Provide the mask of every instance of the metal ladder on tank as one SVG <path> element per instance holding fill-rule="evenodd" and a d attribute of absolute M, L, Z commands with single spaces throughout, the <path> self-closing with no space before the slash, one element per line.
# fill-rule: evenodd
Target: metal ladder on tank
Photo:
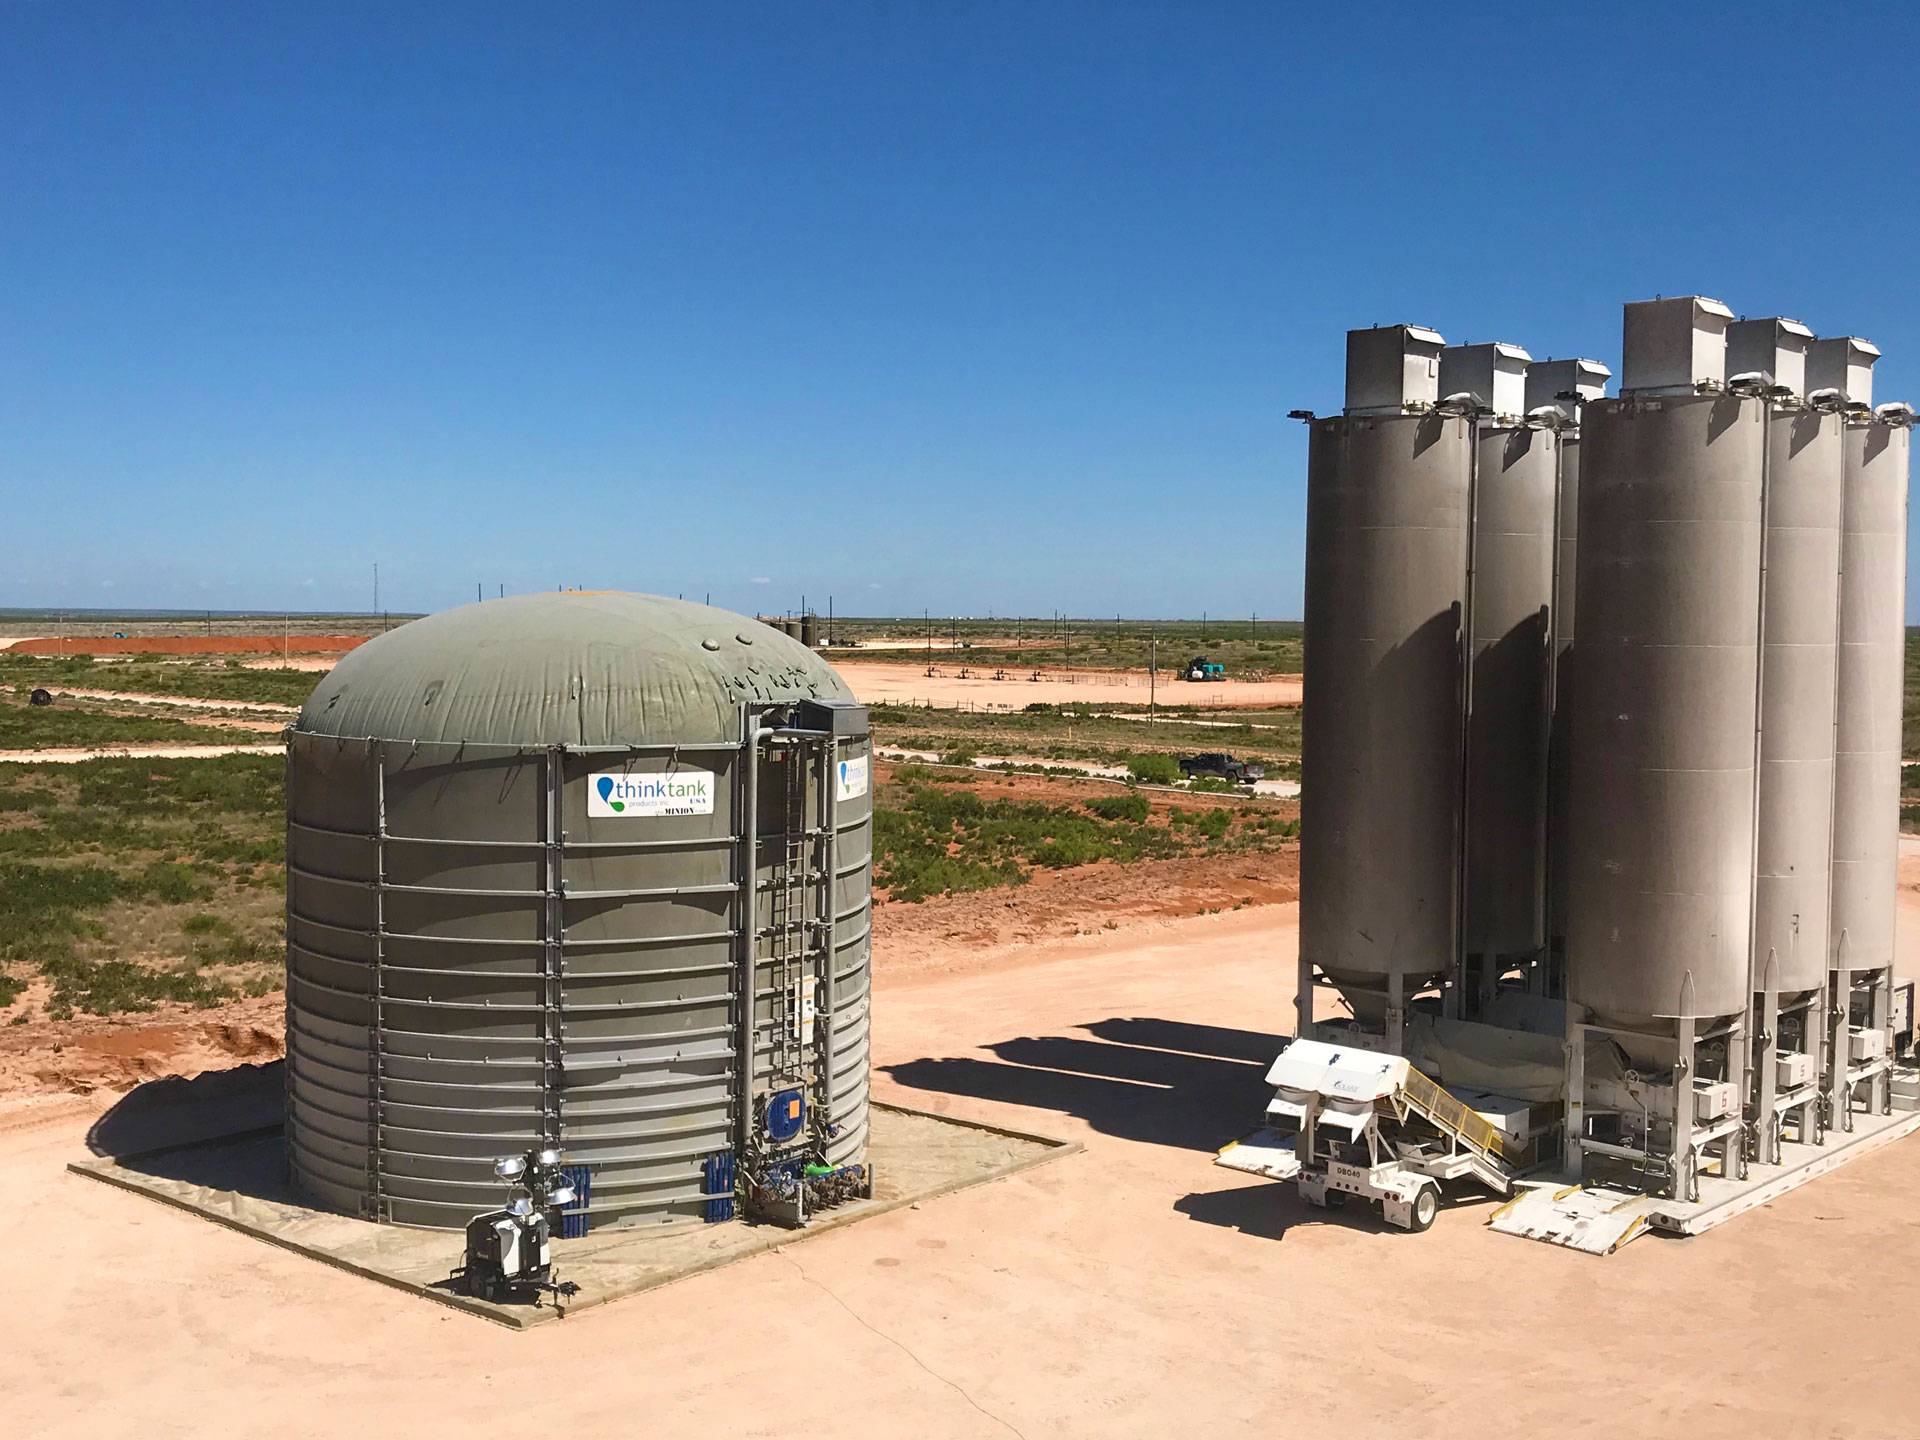
<path fill-rule="evenodd" d="M 768 887 L 769 916 L 765 934 L 770 990 L 768 1089 L 804 1088 L 811 1107 L 816 1069 L 815 996 L 811 993 L 821 958 L 817 901 L 814 893 L 824 833 L 809 823 L 808 798 L 813 787 L 807 770 L 818 747 L 798 743 L 786 752 L 780 859 Z"/>

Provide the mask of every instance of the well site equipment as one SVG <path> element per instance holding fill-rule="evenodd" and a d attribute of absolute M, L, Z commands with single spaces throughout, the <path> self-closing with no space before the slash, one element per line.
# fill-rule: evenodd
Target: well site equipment
<path fill-rule="evenodd" d="M 557 1148 L 577 1191 L 564 1233 L 612 1223 L 729 1218 L 736 1200 L 793 1224 L 819 1200 L 871 1185 L 866 1167 L 871 831 L 870 742 L 865 714 L 833 670 L 793 638 L 724 610 L 652 596 L 564 591 L 498 600 L 423 618 L 358 648 L 319 685 L 288 735 L 288 1156 L 295 1187 L 324 1206 L 382 1221 L 455 1230 L 498 1203 L 497 1158 Z"/>
<path fill-rule="evenodd" d="M 1418 326 L 1357 332 L 1347 355 L 1351 413 L 1310 422 L 1305 644 L 1318 665 L 1304 702 L 1303 762 L 1320 791 L 1303 816 L 1301 947 L 1369 1029 L 1398 1032 L 1411 995 L 1445 975 L 1454 951 L 1459 882 L 1461 617 L 1465 600 L 1475 429 L 1472 417 L 1438 409 L 1441 336 Z"/>
<path fill-rule="evenodd" d="M 1309 422 L 1309 525 L 1299 1029 L 1302 1039 L 1394 1056 L 1496 1116 L 1524 1102 L 1533 1158 L 1555 1154 L 1564 1176 L 1665 1197 L 1651 1224 L 1695 1228 L 1909 1125 L 1891 1113 L 1920 1099 L 1920 1077 L 1895 1078 L 1893 948 L 1899 797 L 1908 407 L 1870 405 L 1874 347 L 1855 336 L 1822 341 L 1795 319 L 1738 320 L 1719 301 L 1684 295 L 1625 307 L 1620 397 L 1605 399 L 1606 368 L 1588 359 L 1533 364 L 1519 345 L 1446 346 L 1437 332 L 1409 325 L 1350 332 L 1345 413 Z M 1571 1219 L 1528 1203 L 1514 1233 L 1622 1233 L 1588 1214 Z M 1331 989 L 1349 1015 L 1318 1020 L 1313 997 Z"/>

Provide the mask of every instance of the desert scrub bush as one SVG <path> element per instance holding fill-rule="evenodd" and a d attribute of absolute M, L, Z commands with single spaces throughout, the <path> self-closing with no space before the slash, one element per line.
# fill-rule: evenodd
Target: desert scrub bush
<path fill-rule="evenodd" d="M 97 1015 L 150 1010 L 160 1001 L 179 1001 L 205 1009 L 239 994 L 231 986 L 204 976 L 191 963 L 164 969 L 147 968 L 122 959 L 92 961 L 71 954 L 43 961 L 40 968 L 54 986 L 46 1011 L 54 1019 L 70 1019 L 75 1009 Z"/>
<path fill-rule="evenodd" d="M 1195 827 L 1210 840 L 1217 842 L 1224 839 L 1232 823 L 1233 813 L 1225 808 L 1216 808 L 1198 815 L 1192 822 Z"/>
<path fill-rule="evenodd" d="M 1136 753 L 1126 757 L 1124 762 L 1129 773 L 1134 779 L 1144 783 L 1167 784 L 1175 783 L 1182 777 L 1177 762 L 1171 755 L 1152 753 Z"/>
<path fill-rule="evenodd" d="M 915 901 L 937 893 L 1021 883 L 1034 868 L 1068 868 L 1107 859 L 1123 863 L 1181 853 L 1182 844 L 1165 830 L 1120 816 L 1110 819 L 1077 807 L 1012 800 L 984 800 L 969 791 L 910 790 L 901 806 L 875 811 L 876 878 L 893 899 Z"/>
<path fill-rule="evenodd" d="M 1127 794 L 1100 798 L 1087 802 L 1086 808 L 1100 818 L 1111 821 L 1126 820 L 1137 824 L 1147 821 L 1151 807 L 1145 795 Z"/>

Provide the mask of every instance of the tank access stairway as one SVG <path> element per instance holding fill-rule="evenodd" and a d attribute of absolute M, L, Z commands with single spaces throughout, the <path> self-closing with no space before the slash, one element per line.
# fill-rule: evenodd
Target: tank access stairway
<path fill-rule="evenodd" d="M 1438 1203 L 1437 1182 L 1468 1176 L 1502 1197 L 1512 1192 L 1516 1172 L 1529 1159 L 1524 1146 L 1401 1057 L 1309 1040 L 1296 1040 L 1276 1059 L 1266 1078 L 1276 1089 L 1266 1111 L 1271 1124 L 1220 1150 L 1214 1162 L 1226 1168 L 1299 1183 L 1303 1197 L 1323 1205 L 1329 1190 L 1381 1202 L 1387 1219 L 1408 1229 L 1425 1230 Z M 1409 1123 L 1415 1116 L 1439 1135 L 1437 1140 L 1415 1137 Z M 1355 1158 L 1364 1147 L 1366 1164 Z"/>

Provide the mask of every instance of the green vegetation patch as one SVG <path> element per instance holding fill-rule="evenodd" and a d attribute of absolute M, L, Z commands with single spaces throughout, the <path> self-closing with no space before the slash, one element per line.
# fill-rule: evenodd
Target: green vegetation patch
<path fill-rule="evenodd" d="M 1156 823 L 1145 795 L 1120 794 L 1070 806 L 1011 799 L 985 799 L 969 790 L 909 786 L 875 810 L 875 878 L 892 899 L 916 903 L 933 895 L 1024 884 L 1035 870 L 1065 868 L 1105 861 L 1128 863 L 1187 855 L 1274 848 L 1296 833 L 1291 821 L 1267 813 L 1219 808 L 1195 814 L 1174 810 L 1166 823 Z"/>
<path fill-rule="evenodd" d="M 187 759 L 119 757 L 68 765 L 0 765 L 0 1005 L 11 1005 L 35 976 L 52 984 L 46 1011 L 55 1018 L 146 1010 L 165 1000 L 207 1006 L 281 984 L 284 872 L 283 760 L 277 756 L 225 756 Z"/>
<path fill-rule="evenodd" d="M 26 704 L 24 695 L 0 696 L 0 750 L 29 750 L 68 748 L 93 748 L 142 743 L 213 745 L 224 743 L 253 743 L 262 738 L 255 731 L 193 724 L 163 716 L 117 715 L 99 709 L 97 704 L 63 700 L 52 706 L 37 707 Z"/>
<path fill-rule="evenodd" d="M 62 685 L 119 692 L 287 705 L 296 708 L 304 703 L 325 672 L 272 668 L 247 668 L 236 660 L 165 661 L 134 659 L 128 661 L 98 662 L 91 656 L 48 657 L 0 654 L 0 688 Z"/>

